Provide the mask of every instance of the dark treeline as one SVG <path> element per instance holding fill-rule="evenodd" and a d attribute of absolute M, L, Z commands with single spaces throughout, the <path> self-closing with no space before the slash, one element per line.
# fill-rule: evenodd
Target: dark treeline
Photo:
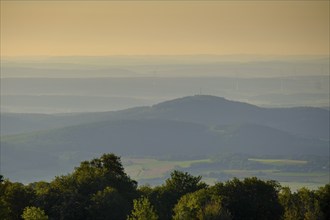
<path fill-rule="evenodd" d="M 0 219 L 9 220 L 23 219 L 30 220 L 58 219 L 62 220 L 99 219 L 110 219 L 119 220 L 123 219 L 138 220 L 167 220 L 171 219 L 180 220 L 202 219 L 209 220 L 242 220 L 273 220 L 315 220 L 330 219 L 330 183 L 316 190 L 309 190 L 304 188 L 292 193 L 289 188 L 280 186 L 277 181 L 264 181 L 254 177 L 241 180 L 235 178 L 226 182 L 219 182 L 210 187 L 202 181 L 200 176 L 193 176 L 185 172 L 173 171 L 168 179 L 162 185 L 154 187 L 146 186 L 138 187 L 137 182 L 131 179 L 125 172 L 119 157 L 113 154 L 105 154 L 99 158 L 83 162 L 70 174 L 58 177 L 49 183 L 41 181 L 25 185 L 9 181 L 1 176 L 0 193 Z"/>

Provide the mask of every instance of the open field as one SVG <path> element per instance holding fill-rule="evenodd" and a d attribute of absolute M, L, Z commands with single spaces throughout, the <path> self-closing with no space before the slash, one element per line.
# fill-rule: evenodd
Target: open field
<path fill-rule="evenodd" d="M 278 165 L 300 165 L 308 163 L 306 162 L 308 161 L 301 160 L 297 160 L 281 159 L 260 159 L 250 158 L 249 161 L 253 161 L 265 164 Z"/>
<path fill-rule="evenodd" d="M 300 160 L 276 159 L 249 159 L 247 160 L 260 163 L 273 165 L 275 169 L 218 169 L 214 168 L 215 162 L 209 159 L 195 160 L 172 161 L 168 160 L 160 160 L 149 158 L 122 158 L 125 170 L 130 176 L 132 178 L 137 180 L 140 184 L 149 183 L 152 185 L 163 182 L 169 175 L 169 173 L 175 169 L 186 171 L 194 175 L 200 175 L 203 177 L 203 181 L 211 185 L 219 181 L 225 181 L 235 177 L 241 179 L 254 176 L 264 180 L 276 180 L 283 186 L 289 186 L 293 191 L 303 187 L 311 189 L 316 189 L 328 183 L 329 179 L 329 172 L 325 171 L 303 172 L 290 172 L 277 169 L 283 166 L 293 166 L 306 165 L 308 161 Z"/>
<path fill-rule="evenodd" d="M 154 159 L 144 158 L 123 158 L 123 163 L 125 167 L 125 170 L 131 178 L 139 180 L 140 179 L 146 179 L 161 178 L 165 176 L 166 174 L 175 169 L 179 169 L 186 168 L 190 167 L 192 164 L 201 163 L 210 163 L 211 161 L 210 159 L 198 160 L 175 161 L 158 160 Z"/>

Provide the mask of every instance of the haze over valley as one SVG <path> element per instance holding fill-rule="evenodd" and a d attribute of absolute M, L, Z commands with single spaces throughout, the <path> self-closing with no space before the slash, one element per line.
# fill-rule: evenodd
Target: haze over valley
<path fill-rule="evenodd" d="M 307 184 L 321 184 L 327 181 L 329 168 L 328 156 L 329 136 L 329 110 L 309 107 L 281 108 L 263 108 L 246 103 L 231 101 L 220 97 L 205 95 L 195 95 L 167 101 L 152 106 L 138 107 L 119 111 L 61 114 L 49 114 L 1 113 L 1 139 L 2 153 L 7 156 L 2 159 L 2 169 L 4 174 L 14 180 L 28 182 L 44 179 L 69 172 L 82 160 L 97 156 L 105 152 L 113 152 L 124 157 L 132 176 L 136 177 L 141 183 L 146 182 L 157 184 L 163 180 L 168 172 L 175 167 L 182 169 L 189 169 L 191 173 L 201 174 L 207 177 L 210 172 L 215 172 L 228 173 L 222 178 L 226 179 L 233 175 L 230 170 L 235 168 L 244 171 L 243 176 L 257 175 L 250 170 L 262 170 L 262 178 L 273 178 L 286 182 L 298 182 L 303 180 L 298 178 L 291 179 L 280 175 L 280 171 L 284 172 L 282 164 L 279 168 L 274 165 L 256 165 L 255 158 L 266 159 L 283 161 L 285 167 L 293 172 L 317 171 L 318 175 L 303 181 Z M 153 168 L 142 168 L 152 159 L 168 165 L 155 165 L 164 171 L 160 171 L 156 177 L 152 172 Z M 225 157 L 237 159 L 229 159 L 225 168 L 217 161 Z M 237 160 L 243 165 L 227 166 Z M 187 161 L 188 166 L 178 161 Z M 129 167 L 134 164 L 135 168 Z"/>
<path fill-rule="evenodd" d="M 238 220 L 330 220 L 330 37 L 329 0 L 281 1 L 60 1 L 18 1 L 0 0 L 0 219 L 9 220 L 90 220 L 203 220 L 207 219 Z"/>
<path fill-rule="evenodd" d="M 265 56 L 243 55 L 218 56 L 214 55 L 184 55 L 180 56 L 114 56 L 92 57 L 35 57 L 7 58 L 2 60 L 1 97 L 1 143 L 2 157 L 1 164 L 4 175 L 15 181 L 30 182 L 41 180 L 49 180 L 55 176 L 70 172 L 80 161 L 99 156 L 105 152 L 113 152 L 123 157 L 124 164 L 130 175 L 141 183 L 160 184 L 173 169 L 187 170 L 191 173 L 202 176 L 210 183 L 227 180 L 235 176 L 242 177 L 257 176 L 264 179 L 274 179 L 288 185 L 294 189 L 303 186 L 315 188 L 327 182 L 329 177 L 329 67 L 329 58 L 325 56 Z"/>
<path fill-rule="evenodd" d="M 328 108 L 329 104 L 329 56 L 271 56 L 235 55 L 228 56 L 187 55 L 183 56 L 118 56 L 96 57 L 76 57 L 8 58 L 1 61 L 1 112 L 52 113 L 87 112 L 118 110 L 132 107 L 150 105 L 171 99 L 198 94 L 213 95 L 266 107 L 283 107 L 308 106 Z"/>
<path fill-rule="evenodd" d="M 144 219 L 153 220 L 230 219 L 234 220 L 283 219 L 329 219 L 330 177 L 330 120 L 329 1 L 6 1 L 1 0 L 0 77 L 0 219 L 28 220 L 33 215 L 44 216 L 39 219 Z M 135 217 L 141 213 L 149 213 L 148 217 Z"/>

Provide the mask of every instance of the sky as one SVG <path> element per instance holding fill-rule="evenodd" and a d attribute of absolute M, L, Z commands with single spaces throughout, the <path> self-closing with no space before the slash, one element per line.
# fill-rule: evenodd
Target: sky
<path fill-rule="evenodd" d="M 231 54 L 288 55 L 329 55 L 329 1 L 183 1 L 70 1 L 1 1 L 1 56 L 94 56 L 117 55 L 164 55 L 217 54 L 222 55 Z"/>

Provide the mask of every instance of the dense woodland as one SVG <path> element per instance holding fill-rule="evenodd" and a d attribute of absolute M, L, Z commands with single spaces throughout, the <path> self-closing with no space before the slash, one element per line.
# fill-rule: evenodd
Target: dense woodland
<path fill-rule="evenodd" d="M 330 183 L 315 191 L 304 188 L 292 193 L 289 188 L 282 187 L 275 181 L 264 181 L 254 177 L 241 180 L 235 178 L 226 182 L 219 182 L 211 187 L 201 181 L 201 176 L 193 176 L 186 172 L 173 171 L 168 179 L 162 185 L 154 187 L 146 186 L 138 187 L 137 182 L 131 179 L 125 172 L 119 157 L 113 154 L 104 154 L 99 158 L 82 162 L 72 173 L 57 177 L 49 183 L 41 181 L 25 185 L 5 179 L 1 175 L 0 196 L 0 219 L 9 220 L 23 219 L 27 220 L 58 219 L 130 219 L 148 220 L 159 219 L 163 220 L 174 219 L 222 219 L 245 220 L 266 219 L 270 220 L 285 219 L 299 220 L 308 219 L 330 219 Z"/>

